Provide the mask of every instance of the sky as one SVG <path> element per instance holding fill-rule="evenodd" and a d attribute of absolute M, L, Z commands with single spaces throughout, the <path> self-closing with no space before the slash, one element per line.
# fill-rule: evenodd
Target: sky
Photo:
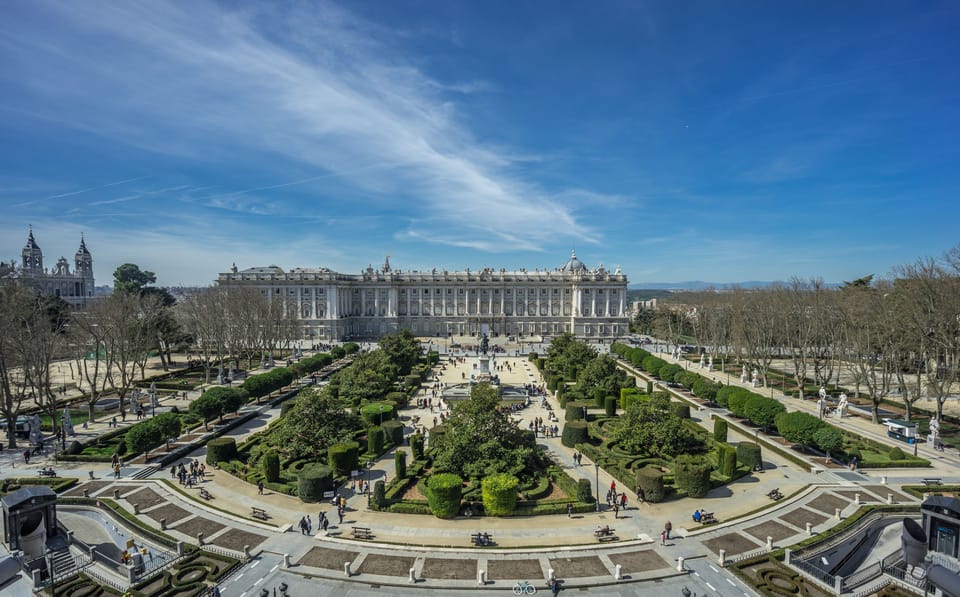
<path fill-rule="evenodd" d="M 729 282 L 817 277 L 833 282 L 889 273 L 893 267 L 943 253 L 958 243 L 960 172 L 960 3 L 855 1 L 567 2 L 562 0 L 279 2 L 33 0 L 0 3 L 0 260 L 18 260 L 30 225 L 49 265 L 75 252 L 82 232 L 93 255 L 97 284 L 110 284 L 115 267 L 129 261 L 156 273 L 161 286 L 206 286 L 235 262 L 237 266 L 326 267 L 351 274 L 389 258 L 395 269 L 557 268 L 574 251 L 589 266 L 621 267 L 632 284 L 694 280 Z"/>

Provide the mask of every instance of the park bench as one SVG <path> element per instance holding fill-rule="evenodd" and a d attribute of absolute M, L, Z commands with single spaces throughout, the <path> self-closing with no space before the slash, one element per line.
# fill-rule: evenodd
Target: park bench
<path fill-rule="evenodd" d="M 923 484 L 928 487 L 933 486 L 938 486 L 942 485 L 942 478 L 925 478 L 921 480 Z"/>
<path fill-rule="evenodd" d="M 209 500 L 213 498 L 212 494 L 204 488 L 200 488 L 200 497 L 206 500 Z"/>
<path fill-rule="evenodd" d="M 594 534 L 595 538 L 601 543 L 606 542 L 616 541 L 619 539 L 615 534 L 614 529 L 607 527 L 599 529 L 595 529 Z"/>
<path fill-rule="evenodd" d="M 478 532 L 471 535 L 471 544 L 478 546 L 488 546 L 494 544 L 492 535 L 485 533 Z"/>
<path fill-rule="evenodd" d="M 37 471 L 38 477 L 57 477 L 56 471 L 51 468 L 44 468 L 46 469 L 41 469 Z"/>
<path fill-rule="evenodd" d="M 358 539 L 363 539 L 368 540 L 373 538 L 370 528 L 362 527 L 358 527 L 354 526 L 351 531 L 353 538 Z"/>
<path fill-rule="evenodd" d="M 262 520 L 268 520 L 269 516 L 264 509 L 256 507 L 252 507 L 252 517 Z"/>
<path fill-rule="evenodd" d="M 779 488 L 776 488 L 767 493 L 767 497 L 775 501 L 783 498 L 783 494 L 780 492 Z"/>
<path fill-rule="evenodd" d="M 711 524 L 719 522 L 715 517 L 714 513 L 710 512 L 704 512 L 701 516 L 701 524 Z"/>

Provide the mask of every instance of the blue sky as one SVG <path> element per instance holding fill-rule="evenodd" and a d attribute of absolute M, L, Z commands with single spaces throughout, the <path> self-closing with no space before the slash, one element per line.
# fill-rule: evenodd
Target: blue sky
<path fill-rule="evenodd" d="M 0 258 L 18 258 L 30 223 L 50 265 L 62 254 L 72 257 L 83 231 L 103 284 L 118 264 L 130 261 L 157 272 L 161 285 L 206 285 L 231 265 L 323 266 L 351 273 L 388 255 L 398 269 L 558 267 L 574 248 L 587 265 L 621 266 L 632 282 L 784 280 L 794 276 L 846 280 L 944 252 L 958 242 L 960 162 L 960 5 L 950 2 L 368 2 L 34 2 L 3 2 L 0 14 Z"/>

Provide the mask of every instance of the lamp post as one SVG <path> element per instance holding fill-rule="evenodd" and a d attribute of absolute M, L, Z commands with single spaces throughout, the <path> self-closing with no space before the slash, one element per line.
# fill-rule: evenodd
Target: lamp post
<path fill-rule="evenodd" d="M 48 548 L 45 555 L 49 557 L 49 569 L 50 579 L 51 595 L 56 595 L 55 584 L 55 571 L 53 558 L 54 550 Z"/>
<path fill-rule="evenodd" d="M 599 464 L 596 462 L 594 462 L 596 478 L 596 511 L 600 513 L 599 488 Z"/>
<path fill-rule="evenodd" d="M 367 493 L 368 506 L 369 506 L 371 493 L 369 490 L 370 476 L 370 472 L 374 464 L 373 460 L 369 460 L 366 465 L 366 478 L 365 489 Z"/>
<path fill-rule="evenodd" d="M 380 425 L 382 428 L 383 420 L 383 405 L 381 404 L 377 406 L 379 406 L 379 413 Z"/>

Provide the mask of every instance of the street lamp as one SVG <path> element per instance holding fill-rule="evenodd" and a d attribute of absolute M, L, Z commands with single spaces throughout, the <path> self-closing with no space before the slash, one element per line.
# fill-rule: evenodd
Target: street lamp
<path fill-rule="evenodd" d="M 367 493 L 368 503 L 368 507 L 370 503 L 370 497 L 372 494 L 369 490 L 370 476 L 370 472 L 374 464 L 374 460 L 369 460 L 366 465 L 366 478 L 365 489 Z"/>
<path fill-rule="evenodd" d="M 379 406 L 379 411 L 380 425 L 382 428 L 383 420 L 383 406 L 381 403 Z"/>
<path fill-rule="evenodd" d="M 600 513 L 599 488 L 599 463 L 594 462 L 596 478 L 596 511 Z"/>

